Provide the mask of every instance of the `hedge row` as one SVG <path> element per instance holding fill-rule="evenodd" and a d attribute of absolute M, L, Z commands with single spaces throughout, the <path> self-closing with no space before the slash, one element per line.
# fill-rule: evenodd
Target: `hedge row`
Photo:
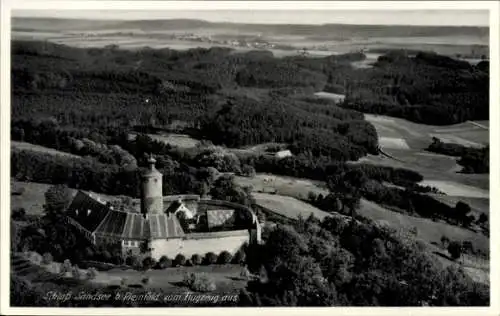
<path fill-rule="evenodd" d="M 163 269 L 171 267 L 204 265 L 221 264 L 230 264 L 228 263 L 239 264 L 245 262 L 246 256 L 245 252 L 243 250 L 239 250 L 233 255 L 227 251 L 223 251 L 218 255 L 212 252 L 208 252 L 203 256 L 195 254 L 188 258 L 181 254 L 179 254 L 173 259 L 163 256 L 157 261 L 151 257 L 147 257 L 140 261 L 139 257 L 135 256 L 128 256 L 125 261 L 127 265 L 131 266 L 137 269 Z"/>

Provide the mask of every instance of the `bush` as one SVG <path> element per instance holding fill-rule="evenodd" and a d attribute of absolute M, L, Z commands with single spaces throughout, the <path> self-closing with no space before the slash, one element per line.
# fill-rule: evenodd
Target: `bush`
<path fill-rule="evenodd" d="M 180 254 L 179 254 L 175 257 L 174 261 L 174 265 L 177 266 L 181 266 L 185 265 L 186 261 L 186 259 L 184 255 Z"/>
<path fill-rule="evenodd" d="M 183 283 L 193 291 L 202 292 L 208 292 L 216 290 L 216 285 L 214 279 L 204 273 L 185 273 Z"/>
<path fill-rule="evenodd" d="M 191 273 L 185 272 L 183 276 L 183 284 L 188 287 L 191 287 L 194 282 L 195 278 L 195 275 L 192 271 Z"/>
<path fill-rule="evenodd" d="M 112 256 L 110 252 L 106 250 L 105 250 L 101 252 L 100 257 L 102 261 L 106 262 L 110 262 L 112 260 Z"/>
<path fill-rule="evenodd" d="M 74 266 L 73 266 L 71 270 L 73 278 L 77 279 L 75 280 L 80 280 L 82 276 L 82 273 L 80 271 L 78 266 L 76 265 Z"/>
<path fill-rule="evenodd" d="M 449 238 L 443 235 L 440 240 L 443 248 L 447 248 L 449 244 L 450 241 Z"/>
<path fill-rule="evenodd" d="M 24 208 L 15 208 L 11 213 L 11 218 L 16 221 L 25 221 L 26 219 L 26 212 Z"/>
<path fill-rule="evenodd" d="M 317 198 L 317 194 L 315 192 L 311 191 L 309 191 L 308 196 L 308 200 L 312 202 L 316 202 Z"/>
<path fill-rule="evenodd" d="M 71 263 L 69 259 L 65 259 L 62 265 L 61 269 L 61 273 L 71 272 L 72 271 L 72 267 Z"/>
<path fill-rule="evenodd" d="M 231 253 L 230 253 L 227 251 L 223 251 L 219 254 L 218 259 L 218 263 L 221 264 L 226 264 L 231 263 L 232 257 Z"/>
<path fill-rule="evenodd" d="M 131 255 L 133 256 L 128 256 L 125 260 L 125 264 L 130 266 L 134 267 L 138 265 L 140 261 L 138 257 Z"/>
<path fill-rule="evenodd" d="M 245 164 L 245 165 L 242 166 L 241 171 L 242 176 L 250 177 L 254 177 L 256 173 L 254 167 Z"/>
<path fill-rule="evenodd" d="M 241 249 L 234 254 L 234 255 L 232 259 L 232 262 L 236 264 L 241 264 L 245 262 L 246 260 L 246 256 L 245 252 Z"/>
<path fill-rule="evenodd" d="M 204 261 L 205 265 L 209 265 L 214 264 L 217 262 L 217 256 L 216 254 L 212 252 L 209 252 L 205 254 Z"/>
<path fill-rule="evenodd" d="M 61 269 L 62 265 L 59 263 L 56 262 L 52 262 L 48 264 L 46 270 L 54 274 L 59 274 L 61 273 Z"/>
<path fill-rule="evenodd" d="M 89 247 L 87 247 L 84 252 L 84 256 L 86 260 L 90 260 L 94 259 L 95 253 L 93 249 Z"/>
<path fill-rule="evenodd" d="M 124 277 L 125 278 L 121 278 L 120 283 L 121 286 L 124 287 L 127 285 L 128 281 L 128 279 Z"/>
<path fill-rule="evenodd" d="M 142 267 L 144 270 L 148 270 L 154 267 L 156 262 L 155 261 L 152 257 L 146 257 L 142 262 Z"/>
<path fill-rule="evenodd" d="M 46 253 L 43 254 L 42 264 L 46 264 L 45 265 L 49 264 L 53 262 L 53 257 L 51 253 L 46 252 Z"/>
<path fill-rule="evenodd" d="M 188 266 L 193 266 L 192 261 L 189 259 L 186 260 L 184 265 L 190 267 Z"/>
<path fill-rule="evenodd" d="M 27 258 L 29 260 L 34 263 L 34 264 L 39 265 L 42 263 L 43 259 L 42 255 L 36 252 L 29 252 Z"/>
<path fill-rule="evenodd" d="M 464 253 L 473 254 L 475 254 L 475 250 L 471 241 L 463 241 L 462 244 L 462 249 Z"/>
<path fill-rule="evenodd" d="M 452 258 L 454 260 L 459 259 L 462 253 L 462 246 L 460 243 L 453 241 L 448 246 L 448 251 Z"/>
<path fill-rule="evenodd" d="M 414 235 L 415 236 L 419 235 L 418 234 L 418 228 L 415 226 L 414 226 L 410 228 L 410 233 Z"/>
<path fill-rule="evenodd" d="M 113 255 L 111 262 L 117 265 L 121 265 L 125 263 L 125 261 L 122 255 L 120 254 L 122 253 L 117 253 Z"/>
<path fill-rule="evenodd" d="M 87 275 L 88 279 L 95 279 L 98 274 L 98 272 L 94 267 L 90 267 L 87 271 Z"/>
<path fill-rule="evenodd" d="M 201 256 L 197 254 L 193 254 L 191 258 L 191 263 L 194 265 L 200 265 L 202 262 L 203 261 Z"/>
<path fill-rule="evenodd" d="M 157 265 L 157 268 L 160 269 L 165 269 L 169 267 L 172 267 L 172 260 L 170 259 L 166 256 L 162 256 L 159 261 Z"/>

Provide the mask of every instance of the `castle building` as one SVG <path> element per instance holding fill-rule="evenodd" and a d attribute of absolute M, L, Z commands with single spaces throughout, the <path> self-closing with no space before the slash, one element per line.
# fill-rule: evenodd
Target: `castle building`
<path fill-rule="evenodd" d="M 118 210 L 94 197 L 81 191 L 76 194 L 66 212 L 66 220 L 75 227 L 89 240 L 96 245 L 119 245 L 124 256 L 131 254 L 149 256 L 157 260 L 164 255 L 172 259 L 180 253 L 188 258 L 194 254 L 198 254 L 202 256 L 208 252 L 213 252 L 217 254 L 223 251 L 228 251 L 233 254 L 245 244 L 261 243 L 261 227 L 254 212 L 249 208 L 239 204 L 223 201 L 204 199 L 191 195 L 169 196 L 163 196 L 162 180 L 163 176 L 155 167 L 155 160 L 151 157 L 148 161 L 149 167 L 141 176 L 140 212 L 132 209 Z"/>

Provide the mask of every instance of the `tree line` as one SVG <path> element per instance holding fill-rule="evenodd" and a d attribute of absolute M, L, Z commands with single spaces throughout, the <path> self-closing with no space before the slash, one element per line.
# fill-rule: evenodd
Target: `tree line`
<path fill-rule="evenodd" d="M 464 305 L 471 306 L 487 305 L 489 301 L 487 286 L 478 284 L 471 280 L 462 269 L 454 265 L 444 268 L 436 263 L 434 259 L 422 243 L 416 242 L 393 230 L 376 226 L 370 221 L 347 221 L 340 217 L 328 217 L 321 221 L 311 217 L 307 219 L 300 219 L 292 225 L 279 225 L 268 232 L 265 244 L 252 246 L 247 251 L 247 261 L 249 268 L 260 276 L 257 280 L 249 282 L 248 287 L 240 292 L 241 304 L 245 306 L 450 306 Z"/>

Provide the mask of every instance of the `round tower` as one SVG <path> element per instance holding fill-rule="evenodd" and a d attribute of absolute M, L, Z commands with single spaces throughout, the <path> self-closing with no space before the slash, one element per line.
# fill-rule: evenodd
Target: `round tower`
<path fill-rule="evenodd" d="M 155 164 L 156 160 L 151 156 L 148 160 L 149 167 L 147 171 L 142 174 L 141 185 L 141 211 L 144 215 L 149 214 L 159 214 L 163 213 L 163 204 L 162 181 L 162 174 L 155 168 Z"/>

